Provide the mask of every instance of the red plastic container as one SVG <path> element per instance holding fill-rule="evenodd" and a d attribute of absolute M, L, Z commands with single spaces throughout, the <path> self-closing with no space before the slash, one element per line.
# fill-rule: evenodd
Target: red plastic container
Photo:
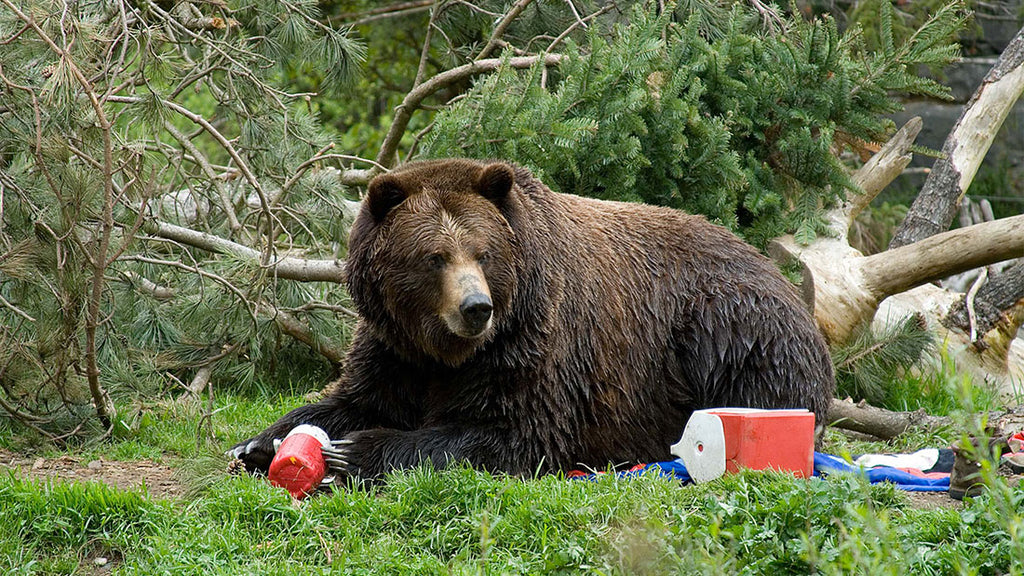
<path fill-rule="evenodd" d="M 813 475 L 813 458 L 815 421 L 814 414 L 805 410 L 767 410 L 732 408 L 708 410 L 721 419 L 725 438 L 726 472 L 737 472 L 740 467 L 757 470 L 772 469 L 791 472 L 802 479 Z"/>
<path fill-rule="evenodd" d="M 320 484 L 326 474 L 326 466 L 321 447 L 330 446 L 330 441 L 326 433 L 316 426 L 300 425 L 291 431 L 279 447 L 269 469 L 268 477 L 272 485 L 285 488 L 295 499 L 301 499 L 313 492 Z"/>

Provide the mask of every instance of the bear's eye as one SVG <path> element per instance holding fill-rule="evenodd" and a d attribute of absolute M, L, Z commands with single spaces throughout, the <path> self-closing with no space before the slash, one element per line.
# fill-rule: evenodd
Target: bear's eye
<path fill-rule="evenodd" d="M 427 262 L 429 266 L 433 269 L 442 269 L 445 264 L 445 260 L 442 254 L 432 254 L 427 258 Z"/>
<path fill-rule="evenodd" d="M 479 265 L 484 265 L 489 261 L 490 257 L 490 253 L 486 252 L 482 252 L 477 256 L 476 260 Z"/>

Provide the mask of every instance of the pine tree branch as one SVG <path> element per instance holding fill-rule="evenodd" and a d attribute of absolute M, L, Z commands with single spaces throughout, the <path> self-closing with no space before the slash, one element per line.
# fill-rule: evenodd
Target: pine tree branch
<path fill-rule="evenodd" d="M 317 338 L 307 325 L 300 321 L 290 314 L 278 308 L 267 302 L 261 302 L 258 308 L 258 312 L 274 320 L 281 330 L 296 340 L 303 343 L 326 358 L 334 365 L 339 365 L 343 362 L 345 354 L 344 350 L 332 344 L 323 341 Z"/>
<path fill-rule="evenodd" d="M 288 312 L 266 301 L 262 301 L 255 305 L 254 313 L 273 319 L 282 332 L 303 343 L 335 365 L 342 364 L 346 351 L 335 345 L 318 339 L 307 325 Z M 227 287 L 240 298 L 244 298 L 240 291 L 225 279 L 215 274 L 179 262 L 135 256 L 122 258 L 127 261 L 136 261 L 179 268 L 213 279 Z M 161 286 L 142 276 L 127 270 L 124 275 L 136 284 L 140 291 L 160 300 L 170 300 L 176 296 L 176 291 L 172 288 Z M 328 308 L 328 305 L 319 306 L 307 305 L 300 309 Z M 210 364 L 222 356 L 219 355 L 212 360 L 208 360 L 202 368 L 209 368 Z M 332 307 L 332 309 L 340 309 L 350 313 L 344 307 Z M 190 384 L 187 388 L 195 393 Z M 207 382 L 210 375 L 206 375 Z"/>
<path fill-rule="evenodd" d="M 440 73 L 416 87 L 407 94 L 400 105 L 396 107 L 394 118 L 376 159 L 377 163 L 384 167 L 393 167 L 397 159 L 397 149 L 414 111 L 419 108 L 423 100 L 444 88 L 476 75 L 494 71 L 502 64 L 503 60 L 498 58 L 479 60 Z M 561 54 L 548 54 L 541 56 L 515 57 L 507 60 L 508 65 L 517 69 L 528 68 L 542 61 L 545 66 L 554 66 L 560 63 L 563 58 Z"/>
<path fill-rule="evenodd" d="M 217 274 L 204 270 L 197 266 L 192 266 L 179 261 L 159 259 L 138 255 L 128 255 L 121 258 L 122 261 L 134 261 L 176 268 L 183 270 L 211 279 L 225 287 L 237 297 L 241 303 L 245 305 L 254 324 L 255 324 L 257 319 L 253 304 L 242 291 L 228 280 Z"/>
<path fill-rule="evenodd" d="M 30 322 L 36 322 L 36 319 L 10 302 L 1 295 L 0 296 L 0 304 L 7 308 L 19 316 Z"/>
<path fill-rule="evenodd" d="M 179 130 L 171 122 L 165 121 L 164 127 L 182 146 L 192 157 L 206 176 L 208 181 L 213 184 L 217 192 L 221 207 L 225 214 L 233 236 L 242 227 L 236 215 L 228 194 L 223 185 L 222 179 L 218 175 L 205 155 L 193 144 L 191 140 Z"/>
<path fill-rule="evenodd" d="M 158 300 L 165 301 L 172 300 L 175 296 L 175 289 L 159 285 L 145 277 L 130 270 L 122 272 L 123 275 L 138 291 L 148 295 Z"/>
<path fill-rule="evenodd" d="M 61 48 L 32 18 L 23 12 L 9 0 L 0 0 L 21 20 L 30 27 L 49 48 L 64 61 L 87 97 L 96 116 L 96 124 L 100 130 L 103 148 L 103 197 L 102 218 L 95 251 L 91 258 L 93 262 L 93 272 L 85 319 L 86 347 L 85 353 L 87 382 L 97 415 L 105 427 L 109 428 L 116 412 L 110 397 L 99 382 L 100 375 L 96 355 L 96 331 L 100 323 L 100 307 L 104 286 L 104 277 L 113 224 L 113 147 L 111 133 L 111 124 L 92 84 L 78 67 L 66 48 Z"/>

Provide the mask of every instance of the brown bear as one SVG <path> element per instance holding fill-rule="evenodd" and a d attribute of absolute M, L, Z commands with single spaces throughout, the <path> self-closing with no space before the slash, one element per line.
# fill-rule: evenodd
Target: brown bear
<path fill-rule="evenodd" d="M 822 423 L 835 385 L 827 345 L 794 289 L 768 260 L 724 228 L 673 209 L 590 199 L 552 192 L 527 170 L 502 162 L 447 159 L 412 163 L 374 179 L 350 234 L 347 287 L 361 316 L 340 385 L 324 400 L 291 411 L 255 438 L 239 443 L 230 451 L 251 470 L 265 471 L 274 453 L 273 441 L 301 423 L 318 425 L 333 438 L 352 441 L 344 449 L 349 474 L 370 478 L 425 461 L 440 465 L 459 460 L 489 470 L 519 474 L 670 459 L 669 446 L 678 440 L 692 410 L 711 407 L 809 408 Z"/>

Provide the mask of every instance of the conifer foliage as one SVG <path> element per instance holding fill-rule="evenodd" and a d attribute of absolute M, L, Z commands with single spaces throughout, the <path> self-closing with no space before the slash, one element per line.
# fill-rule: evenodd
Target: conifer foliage
<path fill-rule="evenodd" d="M 237 381 L 251 381 L 257 363 L 278 346 L 280 321 L 288 308 L 326 300 L 344 302 L 339 287 L 276 283 L 265 264 L 281 251 L 300 246 L 308 255 L 331 251 L 331 241 L 344 235 L 336 181 L 309 172 L 308 160 L 326 152 L 327 140 L 300 94 L 289 94 L 280 80 L 287 68 L 315 67 L 325 70 L 325 90 L 338 90 L 356 70 L 364 48 L 345 33 L 320 24 L 315 3 L 305 0 L 258 2 L 231 9 L 219 3 L 159 2 L 71 2 L 1 0 L 0 9 L 0 183 L 3 228 L 0 232 L 0 404 L 16 419 L 48 436 L 66 434 L 92 411 L 107 428 L 117 421 L 111 392 L 124 402 L 126 386 L 148 396 L 180 385 L 204 366 L 217 366 Z M 252 248 L 256 259 L 216 258 L 151 233 L 157 221 L 189 228 Z M 342 333 L 329 310 L 292 311 L 313 326 L 311 340 L 336 338 Z"/>
<path fill-rule="evenodd" d="M 561 191 L 598 197 L 626 199 L 667 205 L 701 213 L 736 230 L 757 245 L 792 229 L 803 242 L 815 238 L 821 207 L 840 198 L 851 184 L 836 155 L 847 143 L 883 141 L 893 126 L 882 116 L 898 109 L 894 93 L 947 97 L 946 87 L 915 74 L 917 65 L 943 66 L 959 53 L 952 36 L 965 19 L 961 4 L 946 4 L 915 34 L 897 46 L 892 37 L 893 8 L 881 1 L 883 51 L 866 52 L 859 27 L 840 33 L 831 17 L 808 20 L 777 12 L 766 22 L 750 4 L 738 3 L 714 22 L 699 2 L 657 15 L 639 6 L 625 21 L 605 31 L 593 26 L 587 36 L 565 47 L 570 60 L 548 75 L 540 66 L 524 72 L 507 68 L 479 82 L 466 98 L 441 114 L 425 150 L 432 156 L 464 155 L 515 159 L 537 171 Z"/>

